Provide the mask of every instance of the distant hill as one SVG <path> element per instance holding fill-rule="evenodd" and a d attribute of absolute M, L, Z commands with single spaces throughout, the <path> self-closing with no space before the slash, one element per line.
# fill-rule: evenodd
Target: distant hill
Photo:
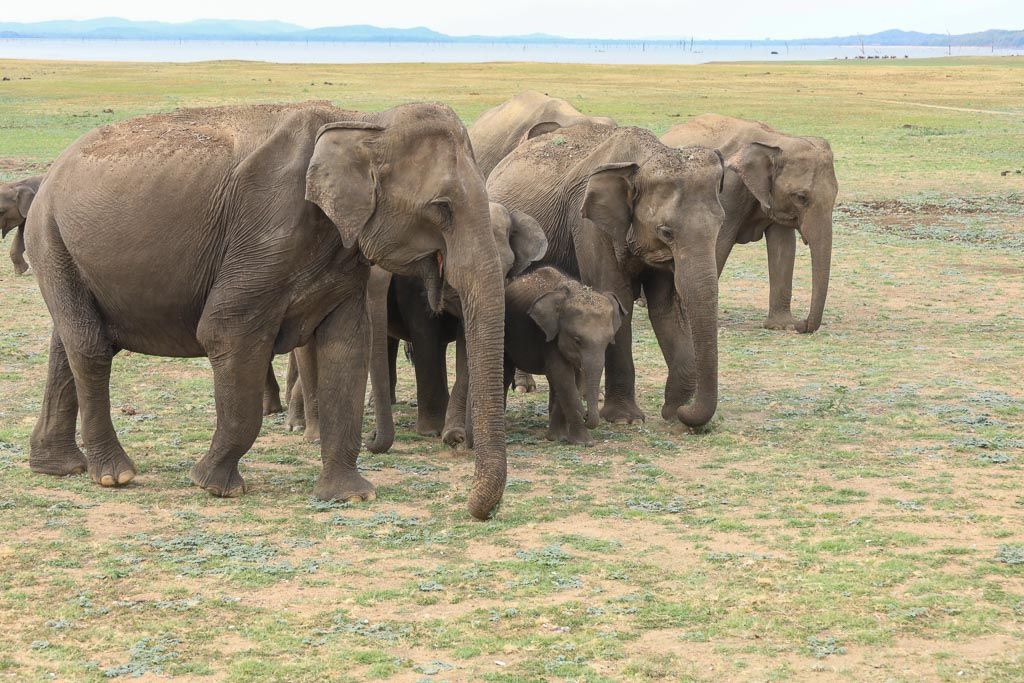
<path fill-rule="evenodd" d="M 883 46 L 943 46 L 966 47 L 992 47 L 1008 49 L 1024 47 L 1024 30 L 992 30 L 981 32 L 953 35 L 926 33 L 899 30 L 895 29 L 868 35 L 799 40 L 790 42 L 794 44 L 841 45 L 856 45 L 861 44 Z"/>
<path fill-rule="evenodd" d="M 524 35 L 486 36 L 481 35 L 451 36 L 424 27 L 404 28 L 390 28 L 367 25 L 353 25 L 308 29 L 298 25 L 275 21 L 222 20 L 206 19 L 182 23 L 135 21 L 111 17 L 77 21 L 65 20 L 30 23 L 0 22 L 0 38 L 167 40 L 205 40 L 375 42 L 462 42 L 477 43 L 500 42 L 529 43 L 620 43 L 657 42 L 676 43 L 683 39 L 626 40 L 574 39 L 542 33 Z M 701 44 L 738 44 L 845 45 L 918 46 L 993 47 L 1007 49 L 1024 48 L 1024 31 L 996 30 L 952 36 L 894 30 L 869 35 L 789 40 L 696 40 Z"/>

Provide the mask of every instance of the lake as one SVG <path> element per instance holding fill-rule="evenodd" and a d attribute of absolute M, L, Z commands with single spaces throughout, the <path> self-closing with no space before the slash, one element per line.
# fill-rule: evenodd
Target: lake
<path fill-rule="evenodd" d="M 946 47 L 830 46 L 784 46 L 755 43 L 731 45 L 673 42 L 604 43 L 600 41 L 564 43 L 469 43 L 222 41 L 187 40 L 183 41 L 0 39 L 0 58 L 148 62 L 185 62 L 219 60 L 250 60 L 283 63 L 485 62 L 504 61 L 621 64 L 696 64 L 714 61 L 773 61 L 855 59 L 862 56 L 879 57 L 889 56 L 919 58 L 948 56 Z M 1018 54 L 1022 52 L 984 48 L 953 47 L 952 56 L 985 56 Z"/>

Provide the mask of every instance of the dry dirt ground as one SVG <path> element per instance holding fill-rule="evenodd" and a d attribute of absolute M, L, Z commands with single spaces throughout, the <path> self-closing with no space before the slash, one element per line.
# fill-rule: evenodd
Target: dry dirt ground
<path fill-rule="evenodd" d="M 207 448 L 214 420 L 208 362 L 119 354 L 111 383 L 115 425 L 141 474 L 124 489 L 102 490 L 83 477 L 52 479 L 27 470 L 27 441 L 39 410 L 50 323 L 32 276 L 0 276 L 0 679 L 86 680 L 121 677 L 221 680 L 367 680 L 1024 681 L 1024 428 L 1024 184 L 1012 170 L 1024 167 L 1019 116 L 971 127 L 977 113 L 926 109 L 928 130 L 962 130 L 993 151 L 999 135 L 1018 152 L 957 161 L 966 180 L 892 159 L 838 116 L 834 131 L 792 102 L 778 118 L 834 140 L 844 193 L 836 213 L 833 279 L 824 326 L 812 336 L 763 330 L 768 286 L 763 242 L 735 249 L 720 283 L 721 405 L 709 428 L 696 435 L 658 418 L 664 370 L 648 322 L 639 316 L 635 347 L 645 425 L 601 425 L 593 449 L 546 443 L 546 390 L 512 396 L 508 410 L 510 482 L 501 511 L 491 523 L 473 522 L 464 511 L 472 459 L 415 434 L 411 368 L 400 367 L 397 441 L 391 453 L 360 460 L 380 495 L 372 505 L 326 504 L 310 498 L 319 452 L 271 416 L 242 470 L 253 492 L 238 500 L 217 500 L 188 485 L 188 468 Z M 22 137 L 0 139 L 0 172 L 10 178 L 46 165 L 83 112 L 130 99 L 126 81 L 141 92 L 162 87 L 168 100 L 209 102 L 211 72 L 234 102 L 253 79 L 327 80 L 371 100 L 356 68 L 210 64 L 189 72 L 162 65 L 70 65 L 0 62 L 0 72 L 50 74 L 65 88 L 49 102 L 39 81 L 12 81 L 25 91 L 0 91 L 0 117 Z M 799 64 L 751 87 L 750 99 L 793 86 L 868 90 L 879 73 L 926 102 L 944 107 L 1012 111 L 984 80 L 1021 84 L 1020 63 L 1001 66 L 935 65 L 931 74 L 955 73 L 962 94 L 933 92 L 929 73 L 860 68 L 835 74 Z M 580 79 L 580 90 L 596 90 L 587 68 L 508 65 L 495 71 L 470 66 L 440 70 L 469 121 L 500 91 Z M 657 85 L 668 76 L 732 88 L 702 109 L 745 110 L 740 66 L 656 71 L 633 84 L 636 105 L 613 112 L 622 122 L 654 124 L 645 103 L 668 97 Z M 968 142 L 904 130 L 905 112 L 883 109 L 875 121 L 893 122 L 886 139 L 930 165 Z M 809 300 L 809 257 L 799 251 L 793 311 L 804 312 Z M 381 90 L 441 76 L 398 64 Z"/>

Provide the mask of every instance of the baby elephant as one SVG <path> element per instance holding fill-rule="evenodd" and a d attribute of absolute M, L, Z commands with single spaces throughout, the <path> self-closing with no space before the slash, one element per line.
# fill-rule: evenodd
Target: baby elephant
<path fill-rule="evenodd" d="M 546 374 L 549 385 L 549 439 L 588 445 L 593 444 L 588 428 L 595 428 L 599 420 L 598 393 L 608 345 L 612 343 L 625 314 L 625 309 L 614 294 L 597 292 L 552 267 L 543 267 L 512 280 L 506 289 L 505 389 L 507 394 L 515 369 Z M 579 390 L 583 387 L 587 404 L 584 412 Z"/>
<path fill-rule="evenodd" d="M 24 239 L 23 235 L 25 223 L 32 203 L 44 176 L 35 176 L 17 181 L 0 184 L 0 233 L 4 238 L 10 230 L 16 229 L 15 235 L 10 252 L 10 258 L 18 274 L 23 274 L 29 269 L 24 257 Z"/>

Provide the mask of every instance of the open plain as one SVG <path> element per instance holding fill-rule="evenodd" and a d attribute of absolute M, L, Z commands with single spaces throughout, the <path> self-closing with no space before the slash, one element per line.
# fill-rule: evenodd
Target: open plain
<path fill-rule="evenodd" d="M 33 278 L 0 271 L 0 679 L 96 680 L 127 675 L 215 680 L 365 680 L 1024 681 L 1024 58 L 643 67 L 516 64 L 277 65 L 264 63 L 138 64 L 0 61 L 0 181 L 39 173 L 74 138 L 103 123 L 181 106 L 326 99 L 352 109 L 377 109 L 407 101 L 444 100 L 467 121 L 527 87 L 565 98 L 581 110 L 661 132 L 691 116 L 709 111 L 762 120 L 785 132 L 826 137 L 834 150 L 840 187 L 830 294 L 822 330 L 809 336 L 763 330 L 768 288 L 764 242 L 736 247 L 722 277 L 720 313 L 721 405 L 710 427 L 696 435 L 659 418 L 662 358 L 641 310 L 635 343 L 644 425 L 600 425 L 590 450 L 544 441 L 547 393 L 513 394 L 508 405 L 510 483 L 496 520 L 476 523 L 464 510 L 472 460 L 414 432 L 413 377 L 403 358 L 399 371 L 398 438 L 390 454 L 360 458 L 379 498 L 369 505 L 327 504 L 309 498 L 320 454 L 272 415 L 241 469 L 253 491 L 238 500 L 215 499 L 189 484 L 188 469 L 208 448 L 214 416 L 209 362 L 118 354 L 111 383 L 115 426 L 141 474 L 124 489 L 101 489 L 83 476 L 57 480 L 28 471 L 28 444 L 45 381 L 50 320 Z M 798 246 L 794 314 L 805 312 L 810 294 L 808 250 Z"/>

